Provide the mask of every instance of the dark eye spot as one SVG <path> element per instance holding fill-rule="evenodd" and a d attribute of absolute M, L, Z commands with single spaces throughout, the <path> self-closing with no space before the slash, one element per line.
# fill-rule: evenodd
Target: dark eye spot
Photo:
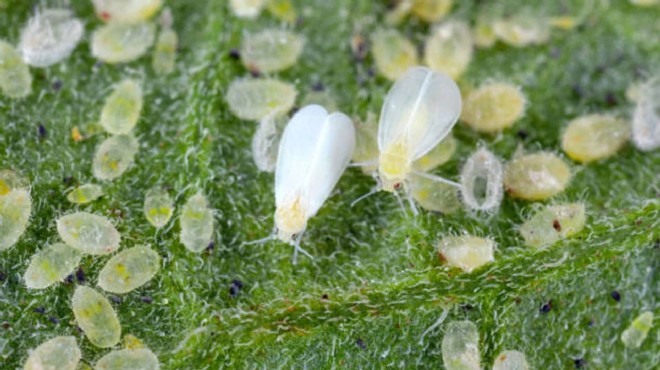
<path fill-rule="evenodd" d="M 356 342 L 356 344 L 359 348 L 364 350 L 365 349 L 367 348 L 366 343 L 360 338 L 358 338 Z"/>
<path fill-rule="evenodd" d="M 393 186 L 393 187 L 395 190 L 399 190 L 401 187 L 401 183 L 395 183 Z"/>

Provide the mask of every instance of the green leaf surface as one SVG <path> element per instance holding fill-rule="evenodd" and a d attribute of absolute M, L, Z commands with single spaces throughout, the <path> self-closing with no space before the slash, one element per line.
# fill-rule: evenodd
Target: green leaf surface
<path fill-rule="evenodd" d="M 660 330 L 655 327 L 639 349 L 626 349 L 618 337 L 639 313 L 648 309 L 658 315 L 660 248 L 660 152 L 640 152 L 630 145 L 610 159 L 586 165 L 572 164 L 574 178 L 566 192 L 550 202 L 584 201 L 588 212 L 587 228 L 575 236 L 540 252 L 526 248 L 516 228 L 535 210 L 535 204 L 506 198 L 499 212 L 491 217 L 463 212 L 447 216 L 423 211 L 417 218 L 402 210 L 393 196 L 381 192 L 349 208 L 350 201 L 367 192 L 375 183 L 358 169 L 350 168 L 318 215 L 311 220 L 302 245 L 315 257 L 291 264 L 292 248 L 280 242 L 245 245 L 271 233 L 274 208 L 273 175 L 256 171 L 249 148 L 256 124 L 232 117 L 223 97 L 231 80 L 249 74 L 230 54 L 245 32 L 281 25 L 265 12 L 257 20 L 243 21 L 232 16 L 225 1 L 179 1 L 169 1 L 180 40 L 176 72 L 166 77 L 154 74 L 148 57 L 127 65 L 100 64 L 90 56 L 89 33 L 99 25 L 89 1 L 72 1 L 75 12 L 86 21 L 87 37 L 67 61 L 45 69 L 33 69 L 33 92 L 25 101 L 0 97 L 0 169 L 14 169 L 30 179 L 34 207 L 28 230 L 15 247 L 0 254 L 0 369 L 21 367 L 30 349 L 57 335 L 76 335 L 86 362 L 93 364 L 108 351 L 95 348 L 76 327 L 70 303 L 76 284 L 96 285 L 98 273 L 110 256 L 85 256 L 74 279 L 44 290 L 28 290 L 21 278 L 34 252 L 59 240 L 54 223 L 58 216 L 80 210 L 108 216 L 122 234 L 122 249 L 148 243 L 162 256 L 162 269 L 150 283 L 121 297 L 109 295 L 122 325 L 122 333 L 135 335 L 157 354 L 164 369 L 279 368 L 442 368 L 441 342 L 446 322 L 469 319 L 479 327 L 482 367 L 488 369 L 501 350 L 523 351 L 533 369 L 573 369 L 580 360 L 593 369 L 652 369 L 660 366 Z M 584 113 L 607 112 L 629 117 L 633 106 L 624 97 L 628 85 L 660 71 L 660 8 L 639 8 L 622 1 L 530 2 L 522 7 L 519 1 L 456 1 L 451 16 L 474 21 L 479 13 L 505 14 L 526 9 L 546 15 L 585 14 L 584 23 L 572 31 L 553 31 L 549 44 L 518 49 L 501 44 L 477 52 L 461 84 L 476 86 L 493 79 L 519 84 L 529 101 L 524 118 L 498 136 L 478 135 L 460 123 L 453 131 L 458 141 L 457 154 L 436 173 L 456 180 L 461 165 L 480 142 L 500 157 L 509 160 L 518 146 L 560 152 L 560 133 L 569 120 Z M 276 77 L 297 84 L 300 100 L 320 82 L 335 96 L 340 110 L 352 116 L 365 118 L 368 111 L 378 112 L 391 83 L 373 73 L 373 59 L 358 64 L 351 56 L 350 40 L 357 32 L 366 36 L 383 23 L 387 1 L 363 0 L 294 0 L 301 20 L 289 27 L 307 38 L 300 62 Z M 103 102 L 115 83 L 130 77 L 143 83 L 145 106 L 135 131 L 141 146 L 134 166 L 118 180 L 101 183 L 105 196 L 87 205 L 76 205 L 65 200 L 69 189 L 95 181 L 91 170 L 93 154 L 104 133 L 76 143 L 71 138 L 71 128 L 98 122 Z M 497 242 L 496 261 L 467 275 L 441 265 L 435 246 L 442 236 L 464 232 L 491 237 Z M 189 253 L 179 241 L 178 209 L 200 189 L 215 211 L 216 230 L 214 248 L 200 254 Z M 142 212 L 145 193 L 154 186 L 165 186 L 176 199 L 175 218 L 162 230 L 153 229 Z M 30 1 L 0 1 L 0 37 L 13 43 L 32 12 Z M 412 18 L 396 27 L 420 45 L 430 27 Z M 243 288 L 231 295 L 232 280 L 241 280 Z M 39 124 L 46 128 L 46 137 L 39 137 Z M 612 298 L 613 290 L 622 296 L 619 302 Z"/>

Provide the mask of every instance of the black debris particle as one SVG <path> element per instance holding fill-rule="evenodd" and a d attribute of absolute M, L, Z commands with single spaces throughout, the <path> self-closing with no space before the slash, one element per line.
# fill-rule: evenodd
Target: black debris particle
<path fill-rule="evenodd" d="M 48 317 L 48 319 L 51 323 L 55 324 L 59 324 L 60 322 L 60 320 L 54 316 L 53 317 L 52 315 Z"/>
<path fill-rule="evenodd" d="M 59 79 L 57 79 L 53 82 L 52 87 L 52 89 L 57 92 L 60 91 L 63 86 L 63 81 Z"/>
<path fill-rule="evenodd" d="M 118 304 L 122 303 L 122 299 L 119 296 L 111 295 L 110 294 L 109 298 L 113 303 Z"/>
<path fill-rule="evenodd" d="M 240 291 L 243 287 L 243 282 L 237 279 L 235 279 L 230 283 L 229 292 L 232 297 L 236 297 Z"/>
<path fill-rule="evenodd" d="M 34 307 L 33 312 L 44 315 L 46 311 L 44 307 L 42 306 L 40 306 L 35 308 Z"/>
<path fill-rule="evenodd" d="M 149 296 L 143 296 L 142 298 L 141 296 L 141 301 L 145 303 L 149 304 L 153 303 L 153 299 Z"/>
<path fill-rule="evenodd" d="M 210 253 L 211 252 L 213 251 L 215 247 L 215 243 L 212 241 L 211 241 L 206 248 L 206 251 Z"/>
<path fill-rule="evenodd" d="M 229 57 L 234 60 L 240 60 L 241 56 L 239 50 L 235 48 L 232 48 L 229 52 Z"/>
<path fill-rule="evenodd" d="M 44 139 L 47 135 L 47 131 L 44 125 L 43 124 L 39 124 L 37 129 L 38 135 L 40 139 Z"/>
<path fill-rule="evenodd" d="M 2 323 L 2 327 L 7 330 L 8 329 L 10 328 L 10 324 L 9 323 L 5 321 L 5 322 Z"/>
<path fill-rule="evenodd" d="M 322 299 L 327 300 L 329 298 L 328 294 L 323 294 L 322 297 Z"/>
<path fill-rule="evenodd" d="M 525 130 L 521 130 L 523 129 L 517 131 L 517 135 L 520 139 L 525 140 L 529 137 L 529 133 Z"/>
<path fill-rule="evenodd" d="M 359 337 L 356 341 L 356 344 L 360 349 L 365 350 L 366 350 L 367 347 L 365 342 L 360 338 Z"/>
<path fill-rule="evenodd" d="M 69 284 L 73 283 L 74 279 L 74 278 L 73 274 L 69 274 L 64 280 L 64 283 Z"/>
<path fill-rule="evenodd" d="M 71 176 L 67 176 L 63 178 L 63 183 L 67 186 L 73 185 L 72 184 L 74 180 L 75 179 Z"/>
<path fill-rule="evenodd" d="M 80 267 L 79 267 L 75 274 L 76 275 L 76 279 L 78 283 L 83 283 L 87 280 L 86 279 L 83 269 Z"/>
<path fill-rule="evenodd" d="M 621 296 L 619 292 L 615 290 L 611 292 L 610 295 L 616 302 L 620 302 L 621 298 Z"/>
<path fill-rule="evenodd" d="M 541 305 L 540 310 L 541 313 L 547 313 L 551 311 L 553 305 L 551 300 L 549 300 Z"/>
<path fill-rule="evenodd" d="M 582 369 L 586 367 L 586 361 L 582 358 L 576 358 L 573 360 L 575 369 Z"/>
<path fill-rule="evenodd" d="M 325 90 L 325 86 L 322 82 L 318 81 L 320 82 L 316 82 L 311 85 L 311 88 L 313 91 L 320 92 Z"/>
<path fill-rule="evenodd" d="M 560 220 L 553 220 L 553 227 L 557 232 L 561 232 L 561 225 L 559 221 Z"/>
<path fill-rule="evenodd" d="M 470 304 L 461 304 L 460 307 L 462 310 L 466 312 L 471 310 L 475 307 Z"/>

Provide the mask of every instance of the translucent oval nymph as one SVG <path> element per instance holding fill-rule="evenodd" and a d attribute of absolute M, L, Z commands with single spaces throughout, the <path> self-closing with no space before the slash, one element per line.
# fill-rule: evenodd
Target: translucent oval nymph
<path fill-rule="evenodd" d="M 500 353 L 496 358 L 493 365 L 493 370 L 529 370 L 530 368 L 527 362 L 526 356 L 522 353 L 518 351 L 512 350 L 508 350 Z"/>
<path fill-rule="evenodd" d="M 10 191 L 20 189 L 29 190 L 30 185 L 28 179 L 22 176 L 11 170 L 0 170 L 0 196 L 8 194 Z"/>
<path fill-rule="evenodd" d="M 637 316 L 633 321 L 628 328 L 623 331 L 621 335 L 621 340 L 626 347 L 635 349 L 640 347 L 648 335 L 649 331 L 653 326 L 654 315 L 652 311 L 646 311 Z"/>
<path fill-rule="evenodd" d="M 269 13 L 278 19 L 282 21 L 287 23 L 292 24 L 297 20 L 298 16 L 295 8 L 291 0 L 268 0 L 266 3 L 266 7 Z"/>
<path fill-rule="evenodd" d="M 81 252 L 62 243 L 56 243 L 42 249 L 33 255 L 30 263 L 24 275 L 24 280 L 27 287 L 33 289 L 43 289 L 63 280 L 78 266 L 81 260 L 82 256 Z"/>
<path fill-rule="evenodd" d="M 81 357 L 81 352 L 74 336 L 58 336 L 44 342 L 34 349 L 29 352 L 29 356 L 23 367 L 24 370 L 76 370 Z"/>
<path fill-rule="evenodd" d="M 260 171 L 267 172 L 273 172 L 276 167 L 280 136 L 286 123 L 285 117 L 281 116 L 274 117 L 271 115 L 260 121 L 252 140 L 252 153 L 255 164 Z"/>
<path fill-rule="evenodd" d="M 511 84 L 495 82 L 487 84 L 469 93 L 465 99 L 463 111 L 461 115 L 461 120 L 469 126 L 478 132 L 493 133 L 499 132 L 506 128 L 510 127 L 519 119 L 524 115 L 526 100 L 519 88 Z"/>
<path fill-rule="evenodd" d="M 468 273 L 490 262 L 494 261 L 494 250 L 495 244 L 491 239 L 478 237 L 469 235 L 463 236 L 452 236 L 441 239 L 438 245 L 438 250 L 442 257 L 450 266 L 457 267 Z"/>
<path fill-rule="evenodd" d="M 426 40 L 424 60 L 426 65 L 432 69 L 437 71 L 444 72 L 453 79 L 457 79 L 461 76 L 468 66 L 472 59 L 473 49 L 473 43 L 470 29 L 467 23 L 457 20 L 451 20 L 438 25 L 434 27 L 430 35 Z"/>
<path fill-rule="evenodd" d="M 630 128 L 628 123 L 621 119 L 610 115 L 598 114 L 593 114 L 579 117 L 571 121 L 568 125 L 562 136 L 562 150 L 572 159 L 582 163 L 586 163 L 606 158 L 612 156 L 622 148 L 628 140 L 630 136 Z"/>
<path fill-rule="evenodd" d="M 167 224 L 173 215 L 174 207 L 174 201 L 166 190 L 159 188 L 153 188 L 146 192 L 143 210 L 146 218 L 150 224 L 157 228 L 161 228 Z"/>
<path fill-rule="evenodd" d="M 358 119 L 354 121 L 356 136 L 356 143 L 352 158 L 352 161 L 356 163 L 372 163 L 374 164 L 363 165 L 361 168 L 364 174 L 371 174 L 378 170 L 377 163 L 379 152 L 377 140 L 378 124 L 378 116 L 369 110 L 365 119 Z"/>
<path fill-rule="evenodd" d="M 438 212 L 445 214 L 450 214 L 459 210 L 461 205 L 457 188 L 451 185 L 433 180 L 428 178 L 417 175 L 412 175 L 410 181 L 410 191 L 413 198 L 421 207 L 429 211 Z"/>
<path fill-rule="evenodd" d="M 32 201 L 29 192 L 23 188 L 10 191 L 4 195 L 0 195 L 0 251 L 11 248 L 16 243 L 26 230 L 31 213 L 32 207 Z"/>
<path fill-rule="evenodd" d="M 140 116 L 143 105 L 142 89 L 137 81 L 130 79 L 125 79 L 116 86 L 111 94 L 106 99 L 103 108 L 101 112 L 100 123 L 106 132 L 115 135 L 130 133 L 135 126 Z"/>
<path fill-rule="evenodd" d="M 72 203 L 79 204 L 86 204 L 94 201 L 104 195 L 102 187 L 98 185 L 94 184 L 84 184 L 71 190 L 67 195 L 67 200 Z"/>
<path fill-rule="evenodd" d="M 77 324 L 91 343 L 97 347 L 104 348 L 112 347 L 119 342 L 121 334 L 121 327 L 117 316 L 109 301 L 100 293 L 93 289 L 79 284 L 74 293 L 72 299 L 72 308 Z"/>
<path fill-rule="evenodd" d="M 457 141 L 450 132 L 441 142 L 423 156 L 413 162 L 413 169 L 418 171 L 427 172 L 432 170 L 442 165 L 450 160 L 456 151 Z"/>
<path fill-rule="evenodd" d="M 152 351 L 147 348 L 138 348 L 136 349 L 132 349 L 114 350 L 100 358 L 95 365 L 95 370 L 160 370 L 160 365 L 157 357 Z"/>
<path fill-rule="evenodd" d="M 201 191 L 188 199 L 182 209 L 179 221 L 181 230 L 180 237 L 180 241 L 189 251 L 197 253 L 201 252 L 208 247 L 212 239 L 214 222 L 213 215 L 213 211 L 209 208 L 207 199 Z"/>
<path fill-rule="evenodd" d="M 97 147 L 93 161 L 92 171 L 95 177 L 100 180 L 112 180 L 122 175 L 133 163 L 139 147 L 137 140 L 131 135 L 116 135 L 106 139 Z"/>
<path fill-rule="evenodd" d="M 252 34 L 246 33 L 243 38 L 240 51 L 241 59 L 245 67 L 252 72 L 265 73 L 270 73 L 284 70 L 290 68 L 296 63 L 302 52 L 304 44 L 304 40 L 301 36 L 289 31 L 277 29 L 266 29 Z"/>
<path fill-rule="evenodd" d="M 31 93 L 32 78 L 28 66 L 23 60 L 21 56 L 12 45 L 0 39 L 0 91 L 6 96 L 10 98 L 24 98 Z"/>
<path fill-rule="evenodd" d="M 461 171 L 461 193 L 463 201 L 468 207 L 474 210 L 487 211 L 492 211 L 498 208 L 501 203 L 503 195 L 503 171 L 502 164 L 491 152 L 484 148 L 480 148 L 468 158 Z"/>
<path fill-rule="evenodd" d="M 495 44 L 497 40 L 497 36 L 494 31 L 493 22 L 489 17 L 481 15 L 477 19 L 472 34 L 474 43 L 477 48 L 490 48 Z"/>
<path fill-rule="evenodd" d="M 158 12 L 162 5 L 162 0 L 92 0 L 95 8 L 95 12 L 99 18 L 105 22 L 112 23 L 137 23 L 145 21 L 149 19 Z"/>
<path fill-rule="evenodd" d="M 27 25 L 22 29 L 18 49 L 22 55 L 25 62 L 30 65 L 37 67 L 46 67 L 57 63 L 68 57 L 78 44 L 83 34 L 84 29 L 83 24 L 79 19 L 75 18 L 69 9 L 37 9 L 36 15 L 29 19 Z"/>
<path fill-rule="evenodd" d="M 563 204 L 549 205 L 538 211 L 520 227 L 520 232 L 525 241 L 525 245 L 536 248 L 540 248 L 552 245 L 559 240 L 569 237 L 579 232 L 584 228 L 586 220 L 585 207 L 583 203 L 567 203 Z"/>
<path fill-rule="evenodd" d="M 170 27 L 161 26 L 161 30 L 156 42 L 152 60 L 152 67 L 157 74 L 165 75 L 173 72 L 175 68 L 176 58 L 176 52 L 178 45 L 178 34 Z"/>
<path fill-rule="evenodd" d="M 477 328 L 475 324 L 469 321 L 454 321 L 447 324 L 441 347 L 442 351 L 443 364 L 447 370 L 480 370 L 479 336 Z"/>
<path fill-rule="evenodd" d="M 376 67 L 379 73 L 388 79 L 394 81 L 401 77 L 412 67 L 418 64 L 418 56 L 417 49 L 413 43 L 394 29 L 379 29 L 371 36 L 372 47 L 372 51 Z"/>
<path fill-rule="evenodd" d="M 119 233 L 106 217 L 96 215 L 86 212 L 78 212 L 59 217 L 56 222 L 58 232 L 62 240 L 69 246 L 85 254 L 98 255 L 104 255 L 109 254 L 115 251 L 119 248 L 120 237 Z"/>
<path fill-rule="evenodd" d="M 146 53 L 149 48 L 153 45 L 155 37 L 156 29 L 154 23 L 138 23 L 134 24 L 116 23 L 112 23 L 101 26 L 93 34 L 91 48 L 93 56 L 107 63 L 113 64 L 130 62 L 137 59 Z"/>
<path fill-rule="evenodd" d="M 429 23 L 436 22 L 443 18 L 451 9 L 452 5 L 452 0 L 412 0 L 412 5 L 410 11 L 416 16 L 422 20 Z"/>
<path fill-rule="evenodd" d="M 226 96 L 226 100 L 232 113 L 240 119 L 258 121 L 270 116 L 283 115 L 293 108 L 297 94 L 296 88 L 291 84 L 276 79 L 268 78 L 241 78 L 233 81 L 229 87 Z"/>
<path fill-rule="evenodd" d="M 267 0 L 230 0 L 229 2 L 230 8 L 235 16 L 241 18 L 252 19 L 257 17 L 261 12 Z"/>
<path fill-rule="evenodd" d="M 546 18 L 539 16 L 530 15 L 521 13 L 511 17 L 499 19 L 493 22 L 493 29 L 499 40 L 509 45 L 516 47 L 523 47 L 533 45 L 545 44 L 550 39 L 550 26 Z"/>
<path fill-rule="evenodd" d="M 306 228 L 308 219 L 315 215 L 328 197 L 346 168 L 352 156 L 355 145 L 355 131 L 351 120 L 343 114 L 338 112 L 330 114 L 322 107 L 317 105 L 310 105 L 299 110 L 288 123 L 281 138 L 275 175 L 275 190 L 276 202 L 275 223 L 280 241 L 290 242 L 294 236 L 302 234 Z"/>
<path fill-rule="evenodd" d="M 98 282 L 98 286 L 105 291 L 118 294 L 122 294 L 127 293 L 142 286 L 148 282 L 156 275 L 160 268 L 160 258 L 157 252 L 146 246 L 137 246 L 122 251 L 111 258 L 99 272 Z"/>
<path fill-rule="evenodd" d="M 568 164 L 555 154 L 548 152 L 538 152 L 536 153 L 516 155 L 505 167 L 504 178 L 504 187 L 508 194 L 514 197 L 526 200 L 537 201 L 550 198 L 564 191 L 568 185 L 571 179 L 571 170 Z"/>
<path fill-rule="evenodd" d="M 660 148 L 660 76 L 655 76 L 641 86 L 640 87 L 639 96 L 637 100 L 632 120 L 632 136 L 633 142 L 638 149 L 644 151 L 651 151 Z"/>
<path fill-rule="evenodd" d="M 378 172 L 382 190 L 392 192 L 399 188 L 413 171 L 413 162 L 422 157 L 439 144 L 450 132 L 457 120 L 461 110 L 461 94 L 455 82 L 445 75 L 423 67 L 414 67 L 407 71 L 392 87 L 385 99 L 380 118 L 378 136 L 378 146 L 380 153 L 378 161 Z"/>

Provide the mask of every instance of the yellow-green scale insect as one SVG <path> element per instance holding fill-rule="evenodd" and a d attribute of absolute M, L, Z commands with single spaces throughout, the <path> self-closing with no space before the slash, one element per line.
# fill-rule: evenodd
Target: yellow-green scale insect
<path fill-rule="evenodd" d="M 84 286 L 78 286 L 75 291 L 72 298 L 72 308 L 77 324 L 91 343 L 97 347 L 104 348 L 112 347 L 119 342 L 121 334 L 121 326 L 117 316 L 109 301 L 102 294 L 91 288 Z"/>
<path fill-rule="evenodd" d="M 512 350 L 507 350 L 500 353 L 496 358 L 493 365 L 493 370 L 529 370 L 530 368 L 527 362 L 526 356 L 522 353 L 518 351 Z"/>
<path fill-rule="evenodd" d="M 293 24 L 298 17 L 296 10 L 291 0 L 267 0 L 266 7 L 270 14 L 276 18 L 280 20 L 289 24 Z"/>
<path fill-rule="evenodd" d="M 74 336 L 57 336 L 41 344 L 33 350 L 30 350 L 28 358 L 23 367 L 24 370 L 76 370 L 81 357 L 81 352 Z"/>
<path fill-rule="evenodd" d="M 128 135 L 117 135 L 108 138 L 99 145 L 96 150 L 92 165 L 92 171 L 95 177 L 100 180 L 112 180 L 122 175 L 133 163 L 139 147 L 139 142 L 130 134 Z"/>
<path fill-rule="evenodd" d="M 28 190 L 30 186 L 28 179 L 22 176 L 11 170 L 0 170 L 0 196 L 8 194 L 11 190 L 21 189 Z"/>
<path fill-rule="evenodd" d="M 167 8 L 163 10 L 161 18 L 161 30 L 155 45 L 155 49 L 153 53 L 152 66 L 156 73 L 164 75 L 174 72 L 176 59 L 176 53 L 178 42 L 178 35 L 172 28 L 172 23 L 173 23 L 171 10 Z"/>
<path fill-rule="evenodd" d="M 456 212 L 461 208 L 461 204 L 456 187 L 421 176 L 413 175 L 410 180 L 410 189 L 412 197 L 421 207 L 429 211 L 438 212 L 445 214 L 450 214 Z"/>
<path fill-rule="evenodd" d="M 654 315 L 652 311 L 645 311 L 635 318 L 628 328 L 623 331 L 621 335 L 621 340 L 626 347 L 635 349 L 640 347 L 648 335 L 649 331 L 653 326 Z"/>
<path fill-rule="evenodd" d="M 612 156 L 618 152 L 626 143 L 630 137 L 630 128 L 628 123 L 621 119 L 610 115 L 598 114 L 593 114 L 576 118 L 569 123 L 562 136 L 562 149 L 571 159 L 583 163 L 587 163 L 607 158 Z"/>
<path fill-rule="evenodd" d="M 444 72 L 453 79 L 457 79 L 464 73 L 472 59 L 473 49 L 473 43 L 470 28 L 466 22 L 455 20 L 451 20 L 435 26 L 426 41 L 425 48 L 425 64 L 432 69 L 437 71 Z"/>
<path fill-rule="evenodd" d="M 104 356 L 98 360 L 95 366 L 95 370 L 157 370 L 161 368 L 157 357 L 152 351 L 147 348 L 137 348 L 135 349 L 130 349 L 114 350 Z"/>
<path fill-rule="evenodd" d="M 0 251 L 8 249 L 15 245 L 16 243 L 26 230 L 31 213 L 32 207 L 32 201 L 28 190 L 19 188 L 10 191 L 4 194 L 0 195 Z"/>
<path fill-rule="evenodd" d="M 31 93 L 32 78 L 28 66 L 23 60 L 21 56 L 12 45 L 0 39 L 0 91 L 6 96 L 10 98 L 24 98 Z"/>
<path fill-rule="evenodd" d="M 489 83 L 475 90 L 468 93 L 465 99 L 464 106 L 461 116 L 461 120 L 475 131 L 487 133 L 497 133 L 511 126 L 522 117 L 525 111 L 526 99 L 518 87 L 505 83 L 496 82 Z"/>
<path fill-rule="evenodd" d="M 454 321 L 447 324 L 441 347 L 443 362 L 446 370 L 480 370 L 479 336 L 477 328 L 475 324 L 469 321 Z"/>
<path fill-rule="evenodd" d="M 72 203 L 79 204 L 86 204 L 94 201 L 103 196 L 104 194 L 102 187 L 98 185 L 94 184 L 84 184 L 71 190 L 67 195 L 67 200 Z"/>
<path fill-rule="evenodd" d="M 154 23 L 138 23 L 134 24 L 118 23 L 110 23 L 100 27 L 92 34 L 92 43 L 91 47 L 93 56 L 107 63 L 113 64 L 130 62 L 139 58 L 146 53 L 149 48 L 153 45 L 155 37 L 156 29 Z"/>
<path fill-rule="evenodd" d="M 493 22 L 493 29 L 498 39 L 509 45 L 519 48 L 534 45 L 539 45 L 548 42 L 550 35 L 550 25 L 547 19 L 537 15 L 519 13 L 511 17 L 499 19 Z"/>
<path fill-rule="evenodd" d="M 152 188 L 145 194 L 144 208 L 143 208 L 145 216 L 149 223 L 158 229 L 164 227 L 172 217 L 174 209 L 174 202 L 168 192 L 160 188 Z"/>
<path fill-rule="evenodd" d="M 106 23 L 116 23 L 131 24 L 143 22 L 149 19 L 158 12 L 162 5 L 162 0 L 92 0 L 97 16 Z"/>
<path fill-rule="evenodd" d="M 200 191 L 188 199 L 188 200 L 182 208 L 179 221 L 181 230 L 180 237 L 181 242 L 190 252 L 199 253 L 208 247 L 212 240 L 214 223 L 213 212 L 208 205 L 208 201 L 202 192 Z"/>
<path fill-rule="evenodd" d="M 297 94 L 297 90 L 292 84 L 271 78 L 243 78 L 234 80 L 230 85 L 226 96 L 226 100 L 232 113 L 239 118 L 244 120 L 257 121 L 264 119 L 270 116 L 283 115 L 293 108 Z"/>
<path fill-rule="evenodd" d="M 267 0 L 230 0 L 229 2 L 230 8 L 232 12 L 236 17 L 240 18 L 249 19 L 253 19 L 257 17 L 261 12 Z"/>
<path fill-rule="evenodd" d="M 56 220 L 58 232 L 62 240 L 69 246 L 85 254 L 98 255 L 104 255 L 109 254 L 119 249 L 120 237 L 119 233 L 106 217 L 96 215 L 86 212 L 78 212 L 62 216 Z"/>
<path fill-rule="evenodd" d="M 56 243 L 41 250 L 34 254 L 28 267 L 24 275 L 24 280 L 27 287 L 33 289 L 43 289 L 63 280 L 74 271 L 81 261 L 82 256 L 81 252 L 62 243 Z"/>
<path fill-rule="evenodd" d="M 111 94 L 106 98 L 105 103 L 101 112 L 100 123 L 106 132 L 115 135 L 126 134 L 130 133 L 135 126 L 140 116 L 143 105 L 143 96 L 141 87 L 137 81 L 130 79 L 125 79 L 116 86 Z"/>
<path fill-rule="evenodd" d="M 583 203 L 568 203 L 564 204 L 549 205 L 538 211 L 520 227 L 520 232 L 524 239 L 526 245 L 536 248 L 540 248 L 552 245 L 559 240 L 569 237 L 579 232 L 584 228 L 586 220 L 585 207 Z"/>
<path fill-rule="evenodd" d="M 371 37 L 372 46 L 372 51 L 376 66 L 379 73 L 388 79 L 394 81 L 401 77 L 412 67 L 418 64 L 418 56 L 417 49 L 413 43 L 394 29 L 379 29 Z"/>
<path fill-rule="evenodd" d="M 296 63 L 302 52 L 305 41 L 301 36 L 289 31 L 277 29 L 266 29 L 257 33 L 244 35 L 240 49 L 241 59 L 244 65 L 249 71 L 261 73 L 270 73 L 285 70 L 291 67 Z"/>
<path fill-rule="evenodd" d="M 443 18 L 451 10 L 452 4 L 452 0 L 412 0 L 411 13 L 424 21 L 430 23 L 436 22 Z"/>
<path fill-rule="evenodd" d="M 568 164 L 555 154 L 548 152 L 539 152 L 528 154 L 515 154 L 511 161 L 506 165 L 504 175 L 504 187 L 508 194 L 513 197 L 533 201 L 545 200 L 552 197 L 564 191 L 568 185 L 572 177 L 571 170 Z"/>
<path fill-rule="evenodd" d="M 98 281 L 98 286 L 105 291 L 118 294 L 124 294 L 129 292 L 142 286 L 148 282 L 156 275 L 160 268 L 160 258 L 158 254 L 148 246 L 137 246 L 122 251 L 111 258 L 102 269 L 99 274 Z"/>
<path fill-rule="evenodd" d="M 438 250 L 441 256 L 450 266 L 457 267 L 468 273 L 490 262 L 494 261 L 494 251 L 495 243 L 491 239 L 478 237 L 470 235 L 452 236 L 441 239 L 438 245 Z"/>

